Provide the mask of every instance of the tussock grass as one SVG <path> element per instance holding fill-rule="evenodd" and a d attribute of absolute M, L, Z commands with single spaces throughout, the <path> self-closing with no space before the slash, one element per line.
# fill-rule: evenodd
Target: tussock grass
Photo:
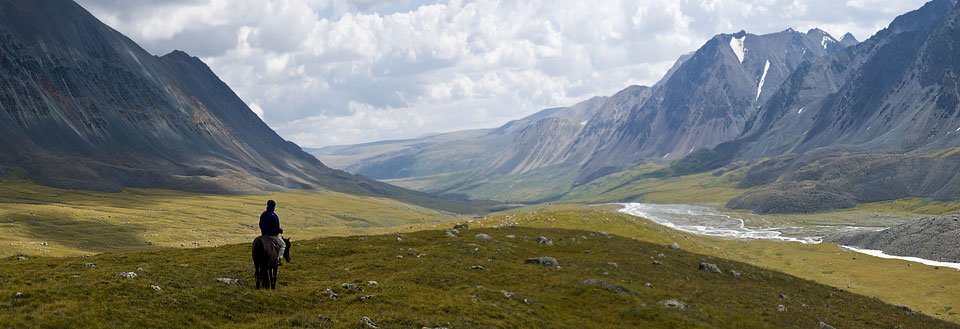
<path fill-rule="evenodd" d="M 457 239 L 448 237 L 441 231 L 427 231 L 398 235 L 336 237 L 294 241 L 293 262 L 281 267 L 278 291 L 255 291 L 249 286 L 216 283 L 218 277 L 251 279 L 248 244 L 208 248 L 101 254 L 94 257 L 3 259 L 0 264 L 9 271 L 0 272 L 0 322 L 6 327 L 125 327 L 148 328 L 193 327 L 251 328 L 275 327 L 308 328 L 328 327 L 357 328 L 365 315 L 385 328 L 447 327 L 462 328 L 813 328 L 822 320 L 839 328 L 874 328 L 900 326 L 907 328 L 947 328 L 953 325 L 910 313 L 879 301 L 749 265 L 688 252 L 672 250 L 663 245 L 586 231 L 539 228 L 508 227 L 464 230 Z M 552 256 L 560 261 L 560 269 L 523 264 L 525 258 Z M 725 271 L 734 270 L 741 272 L 741 278 L 697 270 L 700 261 L 713 262 Z M 690 307 L 685 310 L 666 309 L 659 301 L 678 298 Z M 340 287 L 343 282 L 363 286 L 364 292 L 351 293 Z M 114 277 L 118 272 L 135 271 L 139 276 L 133 280 Z M 543 235 L 553 239 L 554 245 L 538 244 L 533 238 Z M 587 279 L 597 279 L 614 286 L 606 287 L 582 283 Z M 332 289 L 342 297 L 334 301 L 324 290 Z M 473 239 L 476 233 L 489 234 L 493 240 Z M 777 312 L 778 305 L 785 305 L 787 312 Z M 154 291 L 149 285 L 158 285 L 163 291 Z M 96 263 L 96 267 L 83 266 L 83 262 Z M 12 299 L 17 291 L 26 296 Z M 477 264 L 486 270 L 470 269 Z M 377 286 L 364 284 L 375 279 Z"/>

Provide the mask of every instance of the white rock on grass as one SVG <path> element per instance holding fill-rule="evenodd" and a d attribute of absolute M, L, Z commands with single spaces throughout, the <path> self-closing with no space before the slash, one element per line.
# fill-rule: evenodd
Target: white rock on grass
<path fill-rule="evenodd" d="M 117 274 L 116 277 L 120 278 L 133 279 L 137 277 L 137 274 L 134 272 L 124 272 Z"/>
<path fill-rule="evenodd" d="M 476 234 L 475 237 L 476 239 L 485 240 L 491 240 L 492 238 L 490 235 L 482 233 L 478 234 Z"/>
<path fill-rule="evenodd" d="M 162 288 L 156 285 L 150 285 L 150 288 L 156 291 L 162 291 Z"/>
<path fill-rule="evenodd" d="M 370 318 L 366 316 L 363 316 L 361 319 L 361 323 L 368 328 L 375 329 L 379 328 L 378 327 L 374 321 Z"/>

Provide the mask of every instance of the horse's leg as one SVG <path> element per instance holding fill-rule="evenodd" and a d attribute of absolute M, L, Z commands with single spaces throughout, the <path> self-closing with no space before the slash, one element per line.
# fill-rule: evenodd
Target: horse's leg
<path fill-rule="evenodd" d="M 276 288 L 276 284 L 278 271 L 278 267 L 276 266 L 274 266 L 272 270 L 271 285 L 271 289 L 275 290 Z"/>
<path fill-rule="evenodd" d="M 255 273 L 256 289 L 261 289 L 260 269 L 260 267 L 255 265 Z"/>

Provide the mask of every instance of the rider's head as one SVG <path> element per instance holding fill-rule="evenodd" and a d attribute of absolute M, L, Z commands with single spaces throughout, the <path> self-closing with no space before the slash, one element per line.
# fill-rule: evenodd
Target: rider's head
<path fill-rule="evenodd" d="M 277 203 L 273 200 L 268 200 L 267 203 L 267 210 L 269 211 L 271 211 L 275 210 L 276 204 Z"/>

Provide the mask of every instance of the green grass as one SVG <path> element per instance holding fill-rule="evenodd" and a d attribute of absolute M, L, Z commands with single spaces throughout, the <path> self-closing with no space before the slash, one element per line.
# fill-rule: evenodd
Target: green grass
<path fill-rule="evenodd" d="M 678 242 L 684 249 L 714 257 L 739 261 L 873 297 L 895 305 L 905 305 L 929 315 L 960 324 L 960 314 L 952 310 L 945 313 L 944 308 L 954 306 L 960 299 L 960 271 L 947 268 L 937 268 L 899 260 L 883 259 L 844 250 L 834 244 L 807 245 L 769 241 L 750 241 L 705 237 L 680 232 L 637 217 L 612 212 L 617 206 L 588 207 L 571 205 L 537 206 L 513 210 L 488 216 L 480 223 L 487 226 L 516 225 L 539 228 L 556 228 L 601 231 L 658 244 Z"/>
<path fill-rule="evenodd" d="M 459 220 L 461 216 L 402 203 L 389 199 L 354 196 L 342 193 L 297 191 L 256 195 L 210 195 L 151 189 L 129 189 L 119 193 L 98 192 L 50 188 L 23 181 L 0 181 L 0 235 L 1 257 L 17 254 L 59 256 L 73 256 L 110 251 L 150 250 L 166 247 L 186 247 L 213 246 L 251 241 L 259 232 L 257 224 L 267 198 L 276 200 L 283 227 L 295 238 L 368 234 L 415 230 L 428 225 Z"/>
<path fill-rule="evenodd" d="M 563 200 L 573 202 L 596 203 L 632 201 L 639 201 L 651 203 L 682 203 L 723 205 L 733 197 L 747 191 L 736 189 L 738 173 L 732 172 L 716 177 L 709 173 L 670 177 L 647 177 L 665 168 L 659 165 L 642 165 L 621 173 L 610 175 L 576 188 L 565 195 Z"/>
<path fill-rule="evenodd" d="M 398 235 L 336 237 L 294 241 L 293 262 L 282 266 L 277 291 L 256 291 L 248 286 L 226 285 L 215 281 L 219 277 L 251 279 L 249 244 L 209 248 L 102 254 L 92 257 L 9 259 L 0 260 L 6 271 L 0 272 L 0 322 L 6 327 L 111 327 L 161 328 L 178 327 L 241 328 L 285 327 L 304 328 L 331 327 L 358 328 L 364 315 L 386 328 L 450 327 L 455 328 L 815 328 L 820 320 L 841 328 L 874 328 L 899 326 L 915 328 L 945 328 L 957 326 L 927 317 L 914 315 L 872 299 L 745 264 L 687 252 L 678 252 L 661 245 L 592 232 L 541 228 L 504 227 L 465 230 L 459 238 L 449 238 L 441 231 L 427 231 Z M 546 268 L 522 263 L 525 258 L 551 255 L 559 260 L 561 268 Z M 742 278 L 696 270 L 703 260 L 717 264 L 722 269 L 742 272 Z M 586 279 L 599 279 L 626 289 L 624 293 L 582 283 Z M 685 310 L 667 309 L 658 302 L 670 298 L 682 300 L 690 306 Z M 352 295 L 339 287 L 343 283 L 357 283 L 366 290 Z M 553 238 L 555 246 L 537 244 L 533 238 L 542 235 Z M 135 271 L 139 276 L 133 280 L 114 277 L 118 272 Z M 342 299 L 332 300 L 324 291 L 328 287 L 340 293 Z M 481 232 L 492 236 L 494 240 L 479 240 L 472 237 Z M 375 287 L 363 284 L 369 279 L 379 282 Z M 785 305 L 787 312 L 777 312 L 777 305 Z M 487 270 L 471 270 L 474 265 L 481 265 Z M 162 291 L 151 290 L 150 285 L 160 286 Z M 96 267 L 83 266 L 84 262 L 96 263 Z M 11 298 L 19 291 L 25 298 Z"/>

